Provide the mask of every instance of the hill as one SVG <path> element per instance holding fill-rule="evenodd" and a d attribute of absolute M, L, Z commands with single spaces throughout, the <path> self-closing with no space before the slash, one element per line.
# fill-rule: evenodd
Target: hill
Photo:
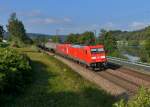
<path fill-rule="evenodd" d="M 31 38 L 32 39 L 34 39 L 38 37 L 50 38 L 54 36 L 57 36 L 55 35 L 44 34 L 38 33 L 27 33 L 27 36 Z M 68 35 L 58 35 L 61 39 L 61 41 L 65 41 L 65 40 L 67 36 Z M 7 31 L 4 35 L 4 38 L 7 39 L 8 39 L 9 35 L 9 33 Z"/>
<path fill-rule="evenodd" d="M 150 39 L 150 26 L 149 26 L 145 28 L 140 30 L 134 31 L 123 31 L 119 30 L 109 31 L 112 35 L 116 37 L 117 40 L 138 40 L 136 41 L 147 40 L 149 37 Z"/>

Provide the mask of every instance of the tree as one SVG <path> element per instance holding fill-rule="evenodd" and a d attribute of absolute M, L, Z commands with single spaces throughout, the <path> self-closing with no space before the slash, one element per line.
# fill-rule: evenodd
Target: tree
<path fill-rule="evenodd" d="M 66 41 L 64 42 L 69 43 L 75 44 L 78 43 L 78 39 L 80 35 L 78 34 L 74 34 L 72 33 L 68 35 Z"/>
<path fill-rule="evenodd" d="M 23 21 L 18 20 L 16 16 L 16 13 L 12 13 L 8 22 L 8 24 L 7 28 L 9 32 L 10 35 L 9 36 L 11 41 L 15 42 L 16 43 L 22 43 L 27 44 L 32 42 L 30 38 L 26 35 L 26 31 L 22 22 Z"/>
<path fill-rule="evenodd" d="M 47 37 L 43 35 L 40 35 L 34 38 L 33 39 L 33 40 L 36 45 L 39 45 L 43 43 L 46 44 L 44 43 L 48 42 L 49 37 Z"/>
<path fill-rule="evenodd" d="M 144 48 L 145 51 L 142 51 L 144 54 L 141 54 L 141 59 L 142 59 L 142 61 L 144 61 L 144 62 L 150 62 L 150 39 L 148 39 L 145 41 Z M 145 60 L 143 60 L 145 58 Z M 143 57 L 145 57 L 143 58 Z"/>
<path fill-rule="evenodd" d="M 2 25 L 0 25 L 0 40 L 1 42 L 4 36 L 5 30 L 4 30 Z"/>
<path fill-rule="evenodd" d="M 101 29 L 100 32 L 97 42 L 97 43 L 102 44 L 104 44 L 104 38 L 106 34 L 108 31 L 104 30 L 106 29 Z"/>
<path fill-rule="evenodd" d="M 52 42 L 56 43 L 60 43 L 61 41 L 60 37 L 58 36 L 52 36 L 51 40 L 52 38 Z"/>
<path fill-rule="evenodd" d="M 81 44 L 90 45 L 94 45 L 95 43 L 95 38 L 96 40 L 94 33 L 92 32 L 86 31 L 88 32 L 85 32 L 82 34 L 81 35 L 79 38 L 79 43 Z"/>
<path fill-rule="evenodd" d="M 117 42 L 115 38 L 115 37 L 112 36 L 110 32 L 104 32 L 106 33 L 102 33 L 104 34 L 99 37 L 100 41 L 100 43 L 104 44 L 105 48 L 105 50 L 106 50 L 110 53 L 115 52 L 113 51 L 117 50 Z"/>
<path fill-rule="evenodd" d="M 145 45 L 144 46 L 147 51 L 150 57 L 150 39 L 149 39 L 145 41 Z"/>

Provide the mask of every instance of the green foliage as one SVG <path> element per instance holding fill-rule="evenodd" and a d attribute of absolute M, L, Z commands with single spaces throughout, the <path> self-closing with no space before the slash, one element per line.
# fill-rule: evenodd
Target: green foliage
<path fill-rule="evenodd" d="M 30 64 L 29 59 L 26 55 L 21 54 L 11 49 L 7 49 L 3 48 L 5 49 L 0 49 L 0 84 L 1 82 L 0 87 L 0 94 L 7 92 L 7 93 L 11 92 L 16 93 L 17 91 L 21 91 L 26 84 L 31 81 L 31 68 Z"/>
<path fill-rule="evenodd" d="M 32 39 L 34 43 L 34 44 L 39 45 L 39 44 L 48 42 L 49 37 L 43 36 L 45 35 L 41 35 L 39 36 L 38 36 Z"/>
<path fill-rule="evenodd" d="M 131 46 L 139 46 L 139 41 L 136 40 L 132 40 L 128 42 L 128 45 Z"/>
<path fill-rule="evenodd" d="M 150 62 L 150 26 L 148 27 L 147 27 L 143 29 L 135 31 L 122 31 L 118 30 L 110 31 L 107 32 L 111 33 L 112 36 L 116 38 L 116 40 L 122 42 L 120 41 L 125 41 L 127 42 L 123 45 L 128 48 L 125 49 L 127 50 L 124 49 L 126 52 L 130 54 L 131 52 L 133 56 L 134 55 L 135 55 L 139 57 L 140 57 L 141 61 L 144 62 Z M 137 47 L 141 47 L 139 49 L 135 48 Z M 131 47 L 134 46 L 136 47 L 130 48 L 131 45 Z M 107 31 L 103 30 L 104 33 Z"/>
<path fill-rule="evenodd" d="M 147 39 L 145 42 L 145 43 L 142 50 L 141 51 L 140 56 L 142 61 L 145 62 L 150 62 L 150 39 Z"/>
<path fill-rule="evenodd" d="M 70 34 L 67 39 L 66 42 L 69 43 L 78 44 L 91 45 L 95 45 L 96 43 L 96 38 L 93 32 L 87 31 L 81 34 Z"/>
<path fill-rule="evenodd" d="M 150 107 L 150 89 L 146 89 L 143 87 L 139 89 L 138 93 L 134 98 L 130 100 L 126 103 L 124 100 L 120 100 L 120 101 L 114 104 L 114 107 Z"/>
<path fill-rule="evenodd" d="M 60 37 L 58 36 L 52 36 L 51 38 L 52 42 L 56 43 L 60 43 L 61 41 Z"/>
<path fill-rule="evenodd" d="M 112 51 L 114 52 L 108 53 L 108 56 L 116 57 L 119 58 L 128 59 L 128 58 L 121 54 L 121 53 L 118 49 L 116 50 Z"/>
<path fill-rule="evenodd" d="M 108 32 L 111 32 L 113 36 L 117 38 L 117 40 L 128 40 L 126 41 L 134 40 L 138 41 L 145 40 L 149 38 L 150 38 L 150 26 L 148 27 L 147 27 L 143 29 L 135 31 L 122 31 L 118 30 L 110 31 Z"/>
<path fill-rule="evenodd" d="M 74 34 L 72 33 L 68 35 L 66 41 L 64 42 L 69 43 L 76 44 L 80 42 L 78 41 L 80 34 Z"/>
<path fill-rule="evenodd" d="M 93 32 L 92 32 L 86 31 L 88 32 L 85 32 L 82 34 L 81 35 L 79 38 L 79 43 L 87 45 L 94 45 L 95 43 L 95 36 Z"/>
<path fill-rule="evenodd" d="M 145 45 L 144 46 L 149 56 L 150 56 L 150 39 L 149 39 L 145 41 Z"/>
<path fill-rule="evenodd" d="M 0 42 L 1 42 L 4 36 L 5 31 L 2 25 L 0 25 Z"/>
<path fill-rule="evenodd" d="M 4 42 L 0 43 L 0 48 L 5 48 L 9 46 L 9 44 L 7 43 L 2 43 Z"/>
<path fill-rule="evenodd" d="M 32 42 L 32 40 L 26 35 L 26 31 L 23 24 L 20 20 L 17 19 L 16 14 L 17 13 L 12 13 L 11 17 L 10 15 L 9 23 L 7 27 L 8 30 L 10 35 L 9 34 L 10 38 L 9 37 L 10 41 L 13 41 L 15 43 L 19 43 L 16 45 L 21 45 L 22 43 L 25 44 L 31 44 Z"/>
<path fill-rule="evenodd" d="M 114 38 L 110 32 L 104 32 L 99 38 L 100 40 L 98 41 L 102 44 L 104 44 L 105 48 L 105 49 L 108 53 L 109 54 L 110 54 L 117 50 L 117 42 L 115 38 L 115 36 Z"/>
<path fill-rule="evenodd" d="M 146 49 L 142 47 L 140 50 L 139 54 L 140 58 L 141 61 L 144 62 L 150 62 L 150 57 Z"/>

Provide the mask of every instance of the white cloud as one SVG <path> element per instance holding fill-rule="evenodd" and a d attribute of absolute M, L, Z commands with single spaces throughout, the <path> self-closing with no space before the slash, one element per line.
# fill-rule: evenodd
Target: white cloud
<path fill-rule="evenodd" d="M 34 18 L 29 20 L 29 23 L 36 24 L 47 24 L 45 25 L 52 24 L 69 24 L 72 20 L 69 18 L 58 19 L 56 18 L 46 17 L 48 18 Z"/>
<path fill-rule="evenodd" d="M 111 22 L 107 22 L 109 23 L 104 24 L 102 27 L 107 30 L 112 30 L 117 28 L 117 25 Z"/>
<path fill-rule="evenodd" d="M 94 24 L 90 26 L 90 28 L 95 29 L 99 29 L 100 27 L 100 25 L 98 24 Z"/>
<path fill-rule="evenodd" d="M 150 24 L 150 23 L 140 22 L 136 22 L 136 21 L 132 23 L 129 25 L 129 27 L 130 29 L 135 30 L 144 28 Z"/>
<path fill-rule="evenodd" d="M 43 16 L 43 13 L 39 10 L 31 10 L 33 11 L 28 12 L 30 11 L 26 12 L 28 11 L 24 12 L 23 11 L 21 12 L 17 12 L 18 15 L 28 17 L 34 17 Z"/>
<path fill-rule="evenodd" d="M 24 19 L 26 23 L 31 25 L 32 24 L 37 25 L 42 24 L 42 25 L 57 24 L 70 24 L 72 21 L 72 19 L 68 17 L 60 18 L 58 18 L 50 17 L 39 10 L 32 10 L 30 11 L 23 11 L 17 12 L 17 16 L 18 15 Z"/>
<path fill-rule="evenodd" d="M 70 18 L 66 17 L 63 19 L 65 22 L 71 22 L 72 20 Z"/>

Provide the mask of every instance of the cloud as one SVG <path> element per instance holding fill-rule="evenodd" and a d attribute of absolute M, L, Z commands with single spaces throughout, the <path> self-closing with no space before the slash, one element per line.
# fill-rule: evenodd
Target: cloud
<path fill-rule="evenodd" d="M 45 25 L 56 24 L 60 24 L 64 25 L 67 24 L 65 25 L 69 24 L 67 25 L 71 24 L 72 20 L 72 19 L 68 17 L 60 18 L 50 17 L 46 14 L 45 14 L 39 10 L 31 10 L 30 12 L 28 11 L 23 11 L 17 12 L 17 15 L 24 19 L 25 23 L 29 24 L 29 25 L 33 24 L 31 25 Z"/>
<path fill-rule="evenodd" d="M 34 24 L 42 24 L 46 25 L 53 24 L 67 24 L 71 23 L 72 20 L 69 18 L 58 19 L 56 18 L 47 17 L 45 18 L 34 18 L 29 20 L 29 23 Z"/>
<path fill-rule="evenodd" d="M 35 17 L 44 16 L 44 14 L 39 10 L 33 10 L 29 12 L 25 11 L 27 12 L 20 11 L 22 12 L 17 12 L 18 15 L 28 17 Z"/>
<path fill-rule="evenodd" d="M 150 24 L 150 23 L 140 22 L 134 22 L 130 24 L 129 27 L 130 29 L 135 30 L 144 28 Z"/>
<path fill-rule="evenodd" d="M 70 18 L 66 17 L 63 19 L 65 22 L 71 22 L 72 20 Z"/>
<path fill-rule="evenodd" d="M 117 25 L 111 22 L 109 22 L 103 25 L 103 27 L 104 29 L 109 30 L 117 29 Z"/>

